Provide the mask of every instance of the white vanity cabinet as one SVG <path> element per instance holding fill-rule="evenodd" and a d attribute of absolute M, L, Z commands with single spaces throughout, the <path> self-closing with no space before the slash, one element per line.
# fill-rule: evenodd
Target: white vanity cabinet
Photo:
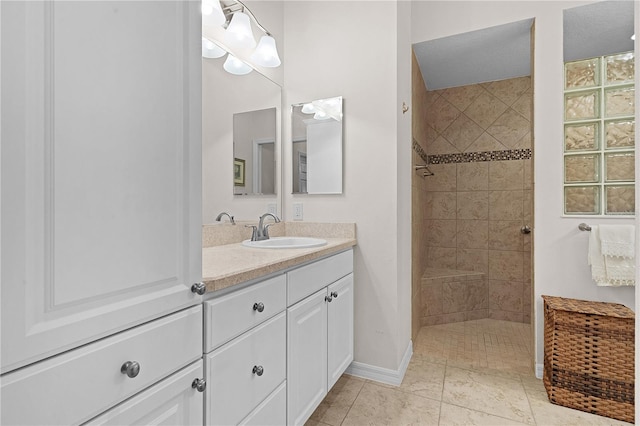
<path fill-rule="evenodd" d="M 287 309 L 287 423 L 291 425 L 304 424 L 351 362 L 353 358 L 353 256 L 350 250 L 291 271 L 287 275 L 288 297 L 290 304 Z"/>
<path fill-rule="evenodd" d="M 3 375 L 1 387 L 2 401 L 1 423 L 9 425 L 28 424 L 34 425 L 57 424 L 77 424 L 88 420 L 201 358 L 202 326 L 202 306 L 198 305 L 48 359 Z M 189 388 L 189 395 L 201 399 L 197 392 Z M 200 375 L 193 376 L 191 380 L 204 378 Z"/>
<path fill-rule="evenodd" d="M 139 394 L 202 358 L 202 296 L 190 291 L 193 284 L 201 280 L 201 15 L 198 3 L 177 0 L 157 2 L 65 1 L 0 2 L 1 61 L 2 65 L 1 248 L 1 424 L 75 424 L 86 421 Z M 201 394 L 189 387 L 186 395 Z M 138 419 L 147 418 L 137 409 Z"/>
<path fill-rule="evenodd" d="M 205 423 L 211 425 L 255 424 L 260 425 L 281 425 L 286 424 L 286 274 L 277 276 L 218 297 L 205 302 L 205 364 L 207 387 L 205 394 Z"/>

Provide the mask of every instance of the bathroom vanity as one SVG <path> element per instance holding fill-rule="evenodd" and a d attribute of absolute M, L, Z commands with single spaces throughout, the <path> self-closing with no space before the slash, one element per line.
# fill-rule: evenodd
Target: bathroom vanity
<path fill-rule="evenodd" d="M 353 359 L 353 255 L 351 249 L 278 273 L 272 277 L 241 285 L 239 289 L 224 293 L 204 302 L 205 314 L 205 331 L 204 353 L 207 387 L 205 394 L 205 424 L 254 424 L 267 425 L 302 424 L 306 421 Z"/>
<path fill-rule="evenodd" d="M 209 291 L 204 297 L 204 362 L 207 386 L 205 393 L 205 424 L 252 424 L 267 425 L 304 424 L 353 359 L 353 247 L 355 243 L 355 228 L 350 224 L 354 234 L 333 238 L 326 238 L 327 244 L 321 247 L 294 249 L 260 249 L 246 247 L 239 243 L 203 248 L 203 279 Z M 332 225 L 286 223 L 288 233 L 309 231 L 297 228 L 311 225 L 318 233 L 312 236 L 330 235 Z M 273 230 L 275 235 L 285 232 L 280 225 Z M 228 226 L 230 231 L 238 230 Z M 209 240 L 205 231 L 205 241 Z"/>

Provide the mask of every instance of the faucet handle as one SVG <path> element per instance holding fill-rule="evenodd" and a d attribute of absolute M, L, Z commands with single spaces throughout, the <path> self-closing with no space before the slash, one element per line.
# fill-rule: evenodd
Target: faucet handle
<path fill-rule="evenodd" d="M 251 241 L 257 241 L 258 239 L 258 237 L 257 226 L 253 225 L 245 225 L 246 228 L 252 228 L 252 232 Z"/>
<path fill-rule="evenodd" d="M 268 224 L 264 226 L 263 233 L 263 238 L 264 236 L 266 240 L 267 239 L 269 238 L 268 228 L 273 224 Z"/>

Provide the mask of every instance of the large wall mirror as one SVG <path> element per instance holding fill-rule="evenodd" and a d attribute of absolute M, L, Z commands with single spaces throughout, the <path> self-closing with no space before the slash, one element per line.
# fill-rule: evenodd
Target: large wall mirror
<path fill-rule="evenodd" d="M 342 96 L 325 99 L 315 100 L 311 102 L 292 105 L 292 193 L 297 194 L 342 194 L 342 121 L 343 117 L 342 108 Z"/>
<path fill-rule="evenodd" d="M 255 70 L 246 75 L 233 75 L 224 71 L 221 60 L 203 59 L 202 85 L 203 89 L 203 133 L 202 137 L 203 163 L 203 223 L 213 223 L 217 215 L 223 211 L 228 212 L 238 220 L 255 220 L 268 211 L 281 213 L 280 173 L 281 143 L 281 87 Z"/>

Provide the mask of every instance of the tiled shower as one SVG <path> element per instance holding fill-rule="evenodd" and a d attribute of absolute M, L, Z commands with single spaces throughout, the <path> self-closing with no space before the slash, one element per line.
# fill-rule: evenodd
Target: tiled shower
<path fill-rule="evenodd" d="M 413 71 L 413 110 L 414 164 L 427 164 L 434 176 L 427 176 L 417 171 L 413 177 L 413 332 L 422 326 L 485 318 L 490 318 L 528 323 L 531 319 L 531 234 L 522 234 L 521 227 L 532 226 L 532 139 L 531 130 L 532 92 L 530 76 L 433 91 L 426 90 L 416 62 Z"/>

